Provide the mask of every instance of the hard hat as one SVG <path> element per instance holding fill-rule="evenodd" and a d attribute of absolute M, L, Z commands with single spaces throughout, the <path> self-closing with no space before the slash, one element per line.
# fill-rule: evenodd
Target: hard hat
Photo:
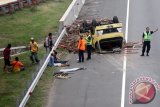
<path fill-rule="evenodd" d="M 34 40 L 34 38 L 32 37 L 29 39 Z"/>

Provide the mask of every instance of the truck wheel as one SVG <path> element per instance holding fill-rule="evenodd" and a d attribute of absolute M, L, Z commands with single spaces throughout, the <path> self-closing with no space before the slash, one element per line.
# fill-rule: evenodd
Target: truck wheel
<path fill-rule="evenodd" d="M 118 17 L 116 16 L 114 16 L 113 19 L 113 23 L 119 23 Z"/>

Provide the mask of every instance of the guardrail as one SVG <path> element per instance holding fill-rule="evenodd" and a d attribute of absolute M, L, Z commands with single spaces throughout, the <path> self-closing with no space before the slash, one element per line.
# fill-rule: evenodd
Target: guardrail
<path fill-rule="evenodd" d="M 59 23 L 60 21 L 60 30 L 61 30 L 66 26 L 71 25 L 78 16 L 80 11 L 81 11 L 81 9 L 83 6 L 85 2 L 85 0 L 73 0 L 69 7 L 66 11 L 63 16 L 60 20 Z"/>
<path fill-rule="evenodd" d="M 29 49 L 25 46 L 20 46 L 18 47 L 12 47 L 11 50 L 11 56 L 13 56 L 17 55 L 21 53 L 23 53 Z M 1 48 L 0 51 L 0 59 L 3 59 L 3 52 L 5 48 Z"/>
<path fill-rule="evenodd" d="M 28 48 L 25 46 L 20 46 L 18 47 L 12 47 L 11 50 L 20 49 Z M 1 47 L 0 52 L 4 50 L 6 48 L 2 48 Z"/>
<path fill-rule="evenodd" d="M 51 54 L 53 50 L 55 50 L 58 46 L 62 38 L 66 33 L 66 30 L 64 26 L 72 24 L 76 18 L 77 18 L 80 11 L 82 7 L 85 2 L 85 0 L 73 0 L 69 7 L 63 16 L 60 21 L 60 29 L 64 29 L 62 31 L 60 30 L 61 31 L 60 35 L 54 45 L 54 46 L 48 56 L 44 62 L 44 63 L 40 69 L 37 75 L 34 80 L 31 84 L 26 93 L 24 97 L 19 105 L 19 107 L 24 107 L 26 104 L 28 100 L 32 94 L 33 91 L 42 75 L 47 66 L 50 59 Z"/>

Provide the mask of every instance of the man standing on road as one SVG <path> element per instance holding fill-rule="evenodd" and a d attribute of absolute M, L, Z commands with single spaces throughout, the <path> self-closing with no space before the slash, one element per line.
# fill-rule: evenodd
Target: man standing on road
<path fill-rule="evenodd" d="M 147 54 L 145 55 L 148 56 L 149 56 L 149 52 L 151 47 L 150 42 L 151 44 L 151 35 L 159 30 L 157 29 L 154 31 L 150 31 L 150 28 L 148 27 L 147 26 L 146 31 L 143 32 L 142 41 L 143 45 L 142 52 L 141 56 L 144 56 L 145 50 Z M 146 49 L 147 46 L 147 51 Z"/>
<path fill-rule="evenodd" d="M 37 64 L 39 61 L 38 56 L 37 58 L 38 48 L 38 44 L 35 42 L 33 37 L 32 36 L 30 43 L 30 48 L 31 54 L 30 58 L 33 64 L 34 62 L 35 64 L 35 60 Z"/>
<path fill-rule="evenodd" d="M 10 55 L 11 51 L 10 47 L 11 49 L 11 44 L 8 44 L 6 48 L 5 48 L 3 52 L 4 60 L 4 64 L 3 71 L 5 72 L 9 72 L 7 71 L 6 71 L 6 67 L 9 66 L 11 66 L 10 59 L 11 59 Z"/>
<path fill-rule="evenodd" d="M 89 35 L 89 31 L 87 31 L 86 34 L 87 38 L 86 36 L 87 45 L 86 43 L 87 47 L 87 51 L 88 57 L 87 55 L 87 60 L 90 60 L 91 58 L 92 45 L 92 38 L 90 34 Z"/>
<path fill-rule="evenodd" d="M 83 62 L 84 62 L 84 58 L 85 44 L 85 40 L 84 40 L 82 35 L 81 34 L 78 44 L 79 55 L 79 59 L 78 63 Z"/>

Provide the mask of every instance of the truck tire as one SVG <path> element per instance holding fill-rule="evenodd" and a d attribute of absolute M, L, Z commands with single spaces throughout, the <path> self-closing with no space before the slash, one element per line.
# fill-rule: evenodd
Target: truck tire
<path fill-rule="evenodd" d="M 118 17 L 116 16 L 114 16 L 113 19 L 113 23 L 119 23 Z"/>

